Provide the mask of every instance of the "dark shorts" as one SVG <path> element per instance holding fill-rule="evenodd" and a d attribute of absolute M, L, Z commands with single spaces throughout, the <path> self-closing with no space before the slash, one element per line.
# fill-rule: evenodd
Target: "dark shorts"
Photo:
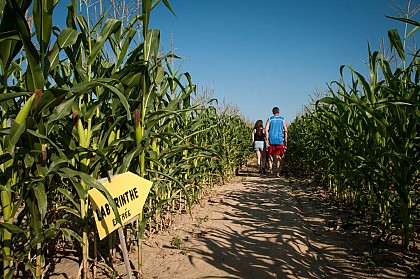
<path fill-rule="evenodd" d="M 269 155 L 272 156 L 283 156 L 285 153 L 284 144 L 279 144 L 281 145 L 270 145 L 269 148 Z"/>

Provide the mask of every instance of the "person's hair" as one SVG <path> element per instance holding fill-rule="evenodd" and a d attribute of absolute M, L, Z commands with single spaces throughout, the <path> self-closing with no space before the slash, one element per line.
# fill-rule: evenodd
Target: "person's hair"
<path fill-rule="evenodd" d="M 280 111 L 278 107 L 273 107 L 272 111 L 274 115 L 275 114 L 278 114 Z"/>
<path fill-rule="evenodd" d="M 261 134 L 263 130 L 263 121 L 261 120 L 257 120 L 255 123 L 254 128 L 256 132 L 256 133 Z"/>

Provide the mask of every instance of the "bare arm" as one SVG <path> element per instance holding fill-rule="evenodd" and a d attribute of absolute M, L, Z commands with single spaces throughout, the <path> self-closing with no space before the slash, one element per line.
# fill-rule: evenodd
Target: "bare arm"
<path fill-rule="evenodd" d="M 266 141 L 267 145 L 269 145 L 269 138 L 268 136 L 270 124 L 269 118 L 266 123 L 265 129 Z"/>
<path fill-rule="evenodd" d="M 287 146 L 288 140 L 288 130 L 286 121 L 284 119 L 284 142 L 285 146 Z"/>

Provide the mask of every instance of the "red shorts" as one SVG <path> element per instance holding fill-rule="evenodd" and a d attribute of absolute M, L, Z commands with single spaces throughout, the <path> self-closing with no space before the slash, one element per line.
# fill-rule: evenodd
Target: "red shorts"
<path fill-rule="evenodd" d="M 269 148 L 269 156 L 283 156 L 285 153 L 284 144 L 279 144 L 281 145 L 270 145 Z"/>

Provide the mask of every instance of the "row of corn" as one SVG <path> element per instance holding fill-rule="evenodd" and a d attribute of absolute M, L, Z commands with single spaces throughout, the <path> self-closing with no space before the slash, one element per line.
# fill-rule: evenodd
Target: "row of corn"
<path fill-rule="evenodd" d="M 118 14 L 110 15 L 102 2 L 74 1 L 68 5 L 64 26 L 54 26 L 53 21 L 58 15 L 54 10 L 59 1 L 47 0 L 0 0 L 0 105 L 1 109 L 0 166 L 1 215 L 0 224 L 2 274 L 4 278 L 29 276 L 40 279 L 49 258 L 53 257 L 58 243 L 64 243 L 80 249 L 82 256 L 81 268 L 84 279 L 88 276 L 93 252 L 89 250 L 95 228 L 87 195 L 88 189 L 95 188 L 107 194 L 106 190 L 97 180 L 111 173 L 118 174 L 131 171 L 154 182 L 142 216 L 133 233 L 134 237 L 140 239 L 146 227 L 150 231 L 162 228 L 164 219 L 178 210 L 187 210 L 200 196 L 207 187 L 223 182 L 249 157 L 247 136 L 251 129 L 240 116 L 226 113 L 217 108 L 217 100 L 199 98 L 189 73 L 180 72 L 180 67 L 175 67 L 173 61 L 179 58 L 172 53 L 161 53 L 159 30 L 149 28 L 151 11 L 159 4 L 174 12 L 168 0 L 158 1 L 144 0 L 137 4 L 136 14 L 118 20 Z"/>
<path fill-rule="evenodd" d="M 406 249 L 416 246 L 420 228 L 420 86 L 420 57 L 415 45 L 410 48 L 409 44 L 420 24 L 408 18 L 397 18 L 398 22 L 402 21 L 406 27 L 405 35 L 401 38 L 397 29 L 388 31 L 390 51 L 369 51 L 369 70 L 367 78 L 350 67 L 341 67 L 342 80 L 329 84 L 328 94 L 314 102 L 314 106 L 310 108 L 290 126 L 290 146 L 288 155 L 295 170 L 311 176 L 324 184 L 334 194 L 337 199 L 356 209 L 360 216 L 370 224 L 370 234 L 380 241 L 387 241 L 391 238 L 398 238 Z"/>

